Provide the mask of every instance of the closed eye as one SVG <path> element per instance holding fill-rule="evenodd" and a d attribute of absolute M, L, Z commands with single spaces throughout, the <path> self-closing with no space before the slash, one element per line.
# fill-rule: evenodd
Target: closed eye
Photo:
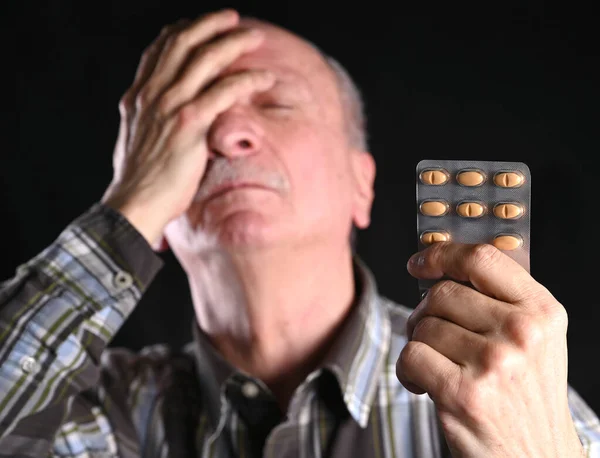
<path fill-rule="evenodd" d="M 270 103 L 262 103 L 260 104 L 260 108 L 265 109 L 281 109 L 286 110 L 293 109 L 293 106 L 279 103 L 268 102 Z"/>

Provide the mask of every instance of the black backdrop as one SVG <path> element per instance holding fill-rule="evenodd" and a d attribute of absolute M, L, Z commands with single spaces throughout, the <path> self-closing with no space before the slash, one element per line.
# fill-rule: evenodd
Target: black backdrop
<path fill-rule="evenodd" d="M 405 261 L 416 248 L 414 169 L 420 158 L 526 161 L 532 171 L 532 275 L 553 292 L 569 311 L 570 382 L 600 413 L 599 377 L 597 371 L 599 303 L 597 291 L 598 183 L 599 170 L 597 131 L 599 108 L 597 29 L 597 12 L 587 5 L 564 1 L 557 10 L 538 2 L 481 2 L 487 5 L 443 6 L 424 1 L 420 12 L 382 2 L 309 2 L 276 0 L 249 2 L 128 0 L 97 3 L 76 1 L 20 2 L 13 0 L 0 6 L 3 80 L 0 195 L 3 242 L 0 276 L 7 279 L 16 267 L 53 241 L 63 227 L 100 198 L 112 175 L 111 157 L 118 126 L 117 100 L 131 82 L 140 54 L 164 24 L 226 6 L 239 8 L 241 12 L 272 20 L 306 36 L 342 62 L 355 77 L 366 98 L 371 147 L 378 164 L 372 227 L 359 234 L 358 251 L 376 273 L 382 293 L 411 307 L 417 300 L 417 283 L 405 271 Z M 193 315 L 185 276 L 171 253 L 163 254 L 166 265 L 112 344 L 137 348 L 161 340 L 177 346 L 188 339 Z"/>

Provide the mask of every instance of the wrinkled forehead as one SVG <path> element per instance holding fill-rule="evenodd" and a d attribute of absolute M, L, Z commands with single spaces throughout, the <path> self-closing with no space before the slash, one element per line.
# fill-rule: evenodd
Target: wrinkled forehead
<path fill-rule="evenodd" d="M 241 18 L 240 27 L 247 27 L 258 28 L 265 33 L 265 39 L 260 47 L 256 50 L 240 57 L 228 70 L 233 71 L 244 69 L 258 68 L 271 70 L 288 80 L 296 80 L 307 85 L 315 92 L 319 93 L 324 90 L 327 94 L 335 85 L 335 80 L 331 70 L 318 50 L 303 38 L 283 28 L 265 21 L 252 18 Z"/>

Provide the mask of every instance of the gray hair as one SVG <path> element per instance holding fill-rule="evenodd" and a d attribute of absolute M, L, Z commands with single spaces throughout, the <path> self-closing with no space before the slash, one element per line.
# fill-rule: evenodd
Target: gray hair
<path fill-rule="evenodd" d="M 314 43 L 308 40 L 304 39 L 322 58 L 334 75 L 344 113 L 345 126 L 348 139 L 351 146 L 360 150 L 365 151 L 369 151 L 364 98 L 358 86 L 347 70 L 338 60 L 326 53 Z"/>
<path fill-rule="evenodd" d="M 315 45 L 309 42 L 319 53 L 330 68 L 335 76 L 337 88 L 338 88 L 344 115 L 345 129 L 350 146 L 358 149 L 362 151 L 369 151 L 366 121 L 365 104 L 361 91 L 356 83 L 342 64 L 336 59 L 328 55 Z M 349 240 L 349 243 L 353 254 L 357 254 L 358 230 L 356 226 L 352 224 Z"/>
<path fill-rule="evenodd" d="M 368 139 L 366 121 L 365 105 L 362 94 L 358 86 L 344 66 L 336 59 L 326 53 L 318 46 L 313 42 L 302 36 L 298 35 L 296 36 L 313 48 L 321 57 L 334 75 L 339 94 L 344 116 L 345 127 L 350 146 L 363 151 L 368 151 Z M 244 16 L 245 19 L 269 24 L 276 27 L 281 27 L 267 21 L 251 16 Z M 288 30 L 287 31 L 294 34 L 295 33 Z"/>
<path fill-rule="evenodd" d="M 369 151 L 365 106 L 364 98 L 357 84 L 343 65 L 336 59 L 324 52 L 317 46 L 313 43 L 307 40 L 308 44 L 312 46 L 322 57 L 324 61 L 329 67 L 334 75 L 342 106 L 347 137 L 350 145 L 362 151 Z M 358 231 L 356 226 L 352 224 L 349 240 L 350 246 L 353 253 L 357 253 Z"/>
<path fill-rule="evenodd" d="M 326 54 L 319 50 L 325 61 L 334 73 L 342 105 L 344 111 L 345 125 L 347 136 L 351 146 L 362 151 L 369 151 L 367 130 L 366 125 L 365 103 L 361 92 L 358 86 L 343 65 L 336 59 Z M 353 223 L 351 230 L 350 237 L 350 245 L 353 253 L 356 253 L 357 249 L 358 230 Z"/>
<path fill-rule="evenodd" d="M 334 74 L 339 91 L 342 105 L 344 110 L 345 124 L 349 141 L 352 147 L 358 148 L 363 151 L 368 151 L 368 138 L 366 124 L 365 103 L 361 92 L 356 83 L 342 64 L 336 59 L 320 51 L 325 61 L 331 69 Z"/>

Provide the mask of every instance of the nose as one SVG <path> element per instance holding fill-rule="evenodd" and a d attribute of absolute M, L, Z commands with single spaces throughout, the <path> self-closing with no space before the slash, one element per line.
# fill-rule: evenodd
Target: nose
<path fill-rule="evenodd" d="M 260 137 L 257 127 L 252 125 L 251 121 L 247 118 L 239 114 L 229 113 L 226 112 L 219 115 L 212 125 L 207 136 L 207 144 L 211 157 L 222 156 L 232 158 L 240 157 L 254 154 L 260 149 L 261 143 Z"/>

